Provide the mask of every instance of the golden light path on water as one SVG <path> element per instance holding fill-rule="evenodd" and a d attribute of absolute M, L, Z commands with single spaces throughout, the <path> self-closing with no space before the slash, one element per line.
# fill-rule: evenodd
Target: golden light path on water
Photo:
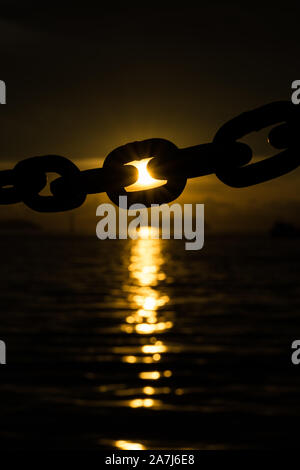
<path fill-rule="evenodd" d="M 120 449 L 123 450 L 146 450 L 146 447 L 140 443 L 127 441 L 121 440 L 119 440 L 115 442 L 115 446 Z"/>
<path fill-rule="evenodd" d="M 167 317 L 164 308 L 170 299 L 158 286 L 167 278 L 162 268 L 166 261 L 163 253 L 161 240 L 151 238 L 153 228 L 143 227 L 140 231 L 140 238 L 132 241 L 128 270 L 131 282 L 134 287 L 128 296 L 128 300 L 131 308 L 131 313 L 127 315 L 121 328 L 128 335 L 139 335 L 146 340 L 139 345 L 140 354 L 123 356 L 122 360 L 129 364 L 153 364 L 153 369 L 148 369 L 138 373 L 138 377 L 141 381 L 141 392 L 137 397 L 130 400 L 127 405 L 132 409 L 143 408 L 160 408 L 161 401 L 155 398 L 156 394 L 167 394 L 171 392 L 170 387 L 154 387 L 162 379 L 169 379 L 172 375 L 172 370 L 163 370 L 160 364 L 164 354 L 169 350 L 160 335 L 173 327 L 173 321 Z M 125 450 L 142 450 L 147 448 L 142 443 L 119 440 L 114 442 L 116 447 Z"/>

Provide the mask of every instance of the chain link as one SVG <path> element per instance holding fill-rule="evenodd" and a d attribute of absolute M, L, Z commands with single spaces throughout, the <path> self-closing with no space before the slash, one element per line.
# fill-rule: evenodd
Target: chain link
<path fill-rule="evenodd" d="M 214 142 L 222 143 L 234 141 L 243 137 L 254 131 L 258 132 L 262 129 L 275 124 L 285 121 L 284 127 L 274 128 L 270 138 L 270 134 L 268 140 L 271 145 L 276 148 L 288 148 L 286 150 L 266 159 L 262 161 L 239 168 L 221 170 L 216 172 L 216 176 L 224 183 L 230 186 L 239 188 L 253 185 L 267 181 L 283 175 L 298 167 L 300 162 L 300 154 L 292 138 L 288 143 L 288 129 L 292 130 L 299 126 L 299 116 L 298 109 L 290 102 L 275 102 L 261 107 L 252 111 L 244 113 L 229 121 L 221 127 L 214 138 Z"/>
<path fill-rule="evenodd" d="M 126 194 L 128 198 L 128 204 L 139 203 L 146 205 L 167 203 L 177 198 L 183 192 L 188 178 L 193 178 L 213 174 L 225 184 L 233 187 L 240 188 L 264 182 L 288 173 L 300 165 L 300 152 L 296 140 L 300 125 L 300 112 L 296 105 L 286 101 L 272 103 L 241 114 L 224 124 L 217 132 L 212 142 L 182 149 L 166 139 L 151 139 L 131 143 L 117 148 L 106 157 L 102 168 L 80 171 L 78 167 L 67 158 L 56 155 L 32 157 L 21 161 L 11 170 L 0 171 L 0 204 L 13 204 L 22 202 L 35 211 L 44 212 L 59 212 L 73 209 L 83 205 L 87 195 L 105 192 L 114 203 L 118 204 L 120 196 Z M 273 148 L 283 150 L 275 155 L 259 162 L 251 163 L 252 151 L 248 145 L 237 140 L 259 130 L 278 124 L 269 131 L 268 141 Z M 157 188 L 126 193 L 125 187 L 135 183 L 138 177 L 138 171 L 130 162 L 152 157 L 147 167 L 153 177 L 167 181 L 167 183 Z M 43 196 L 39 194 L 47 184 L 47 176 L 49 172 L 61 175 L 50 184 L 51 196 Z"/>
<path fill-rule="evenodd" d="M 135 160 L 139 160 L 151 157 L 159 161 L 163 161 L 174 156 L 178 151 L 177 146 L 168 140 L 155 138 L 142 141 L 133 142 L 118 148 L 111 152 L 105 159 L 103 167 L 114 173 L 118 173 L 121 168 L 128 163 Z M 120 185 L 117 190 L 107 192 L 108 197 L 117 205 L 119 201 L 119 196 L 127 195 L 128 205 L 142 203 L 146 205 L 168 203 L 180 196 L 185 187 L 188 178 L 182 173 L 168 178 L 167 183 L 157 188 L 144 190 L 133 192 L 126 192 L 125 186 Z M 165 179 L 160 177 L 158 179 Z"/>

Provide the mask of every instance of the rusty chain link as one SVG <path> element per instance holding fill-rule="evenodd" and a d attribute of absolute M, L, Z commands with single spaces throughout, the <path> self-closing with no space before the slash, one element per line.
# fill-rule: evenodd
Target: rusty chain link
<path fill-rule="evenodd" d="M 300 113 L 298 108 L 290 102 L 283 101 L 271 103 L 241 114 L 224 124 L 217 132 L 212 142 L 182 149 L 166 139 L 150 139 L 125 145 L 117 148 L 106 157 L 102 168 L 80 171 L 77 166 L 65 157 L 54 155 L 32 157 L 21 161 L 11 170 L 0 171 L 0 204 L 13 204 L 22 202 L 32 209 L 41 212 L 56 212 L 69 210 L 82 206 L 88 194 L 106 192 L 110 199 L 117 205 L 121 195 L 128 195 L 128 204 L 141 203 L 147 206 L 171 202 L 183 192 L 188 178 L 216 174 L 219 180 L 232 187 L 240 188 L 264 182 L 285 174 L 297 168 L 300 163 L 300 151 L 296 139 L 300 124 Z M 273 156 L 261 161 L 249 164 L 252 158 L 252 150 L 247 144 L 237 141 L 253 132 L 278 124 L 269 131 L 268 141 L 271 146 L 282 151 Z M 152 157 L 148 165 L 148 169 L 153 177 L 168 181 L 163 185 L 157 188 L 126 193 L 125 187 L 135 183 L 138 177 L 138 170 L 129 162 Z M 47 172 L 57 173 L 61 176 L 50 184 L 51 196 L 43 196 L 38 194 L 47 186 Z"/>

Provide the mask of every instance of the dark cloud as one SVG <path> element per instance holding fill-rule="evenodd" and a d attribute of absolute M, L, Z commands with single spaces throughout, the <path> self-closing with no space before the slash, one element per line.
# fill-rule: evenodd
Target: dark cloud
<path fill-rule="evenodd" d="M 213 2 L 205 5 L 189 3 L 178 6 L 169 3 L 142 5 L 97 5 L 87 2 L 79 6 L 66 2 L 4 2 L 1 6 L 0 46 L 2 78 L 8 82 L 8 107 L 1 110 L 0 123 L 5 130 L 5 137 L 1 147 L 4 155 L 20 157 L 23 148 L 25 154 L 54 147 L 62 152 L 91 156 L 95 153 L 103 152 L 131 137 L 135 128 L 136 138 L 143 138 L 148 132 L 161 130 L 160 136 L 173 137 L 176 133 L 178 145 L 193 144 L 211 136 L 224 120 L 236 113 L 274 99 L 289 98 L 290 83 L 298 75 L 298 6 L 244 4 Z M 102 145 L 94 146 L 99 137 Z"/>

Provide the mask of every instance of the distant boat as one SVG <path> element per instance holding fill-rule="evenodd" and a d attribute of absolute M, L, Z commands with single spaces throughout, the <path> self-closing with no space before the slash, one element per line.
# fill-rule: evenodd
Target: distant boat
<path fill-rule="evenodd" d="M 276 222 L 271 229 L 270 232 L 271 237 L 278 238 L 296 238 L 300 237 L 300 229 L 294 225 L 290 223 L 280 222 Z"/>

